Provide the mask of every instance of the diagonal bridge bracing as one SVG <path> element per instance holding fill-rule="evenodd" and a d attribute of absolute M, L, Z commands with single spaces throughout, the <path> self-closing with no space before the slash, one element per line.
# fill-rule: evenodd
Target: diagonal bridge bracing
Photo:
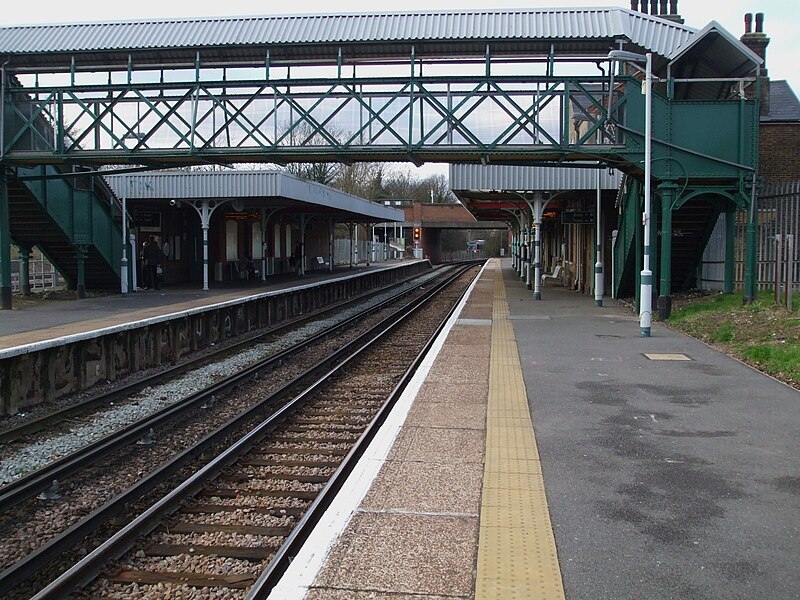
<path fill-rule="evenodd" d="M 573 77 L 463 76 L 414 77 L 287 79 L 272 81 L 204 81 L 176 83 L 6 88 L 4 160 L 9 163 L 76 161 L 101 164 L 155 161 L 170 164 L 207 160 L 267 162 L 360 160 L 381 161 L 564 160 L 594 154 L 610 156 L 625 150 L 625 131 L 609 126 L 607 115 L 608 80 L 598 77 Z M 623 115 L 633 89 L 623 85 L 613 94 L 612 114 Z"/>

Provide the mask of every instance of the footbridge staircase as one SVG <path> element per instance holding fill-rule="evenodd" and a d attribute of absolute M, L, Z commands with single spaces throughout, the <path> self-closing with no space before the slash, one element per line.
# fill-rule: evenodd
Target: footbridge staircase
<path fill-rule="evenodd" d="M 37 247 L 62 274 L 70 287 L 74 289 L 79 285 L 81 262 L 83 262 L 83 279 L 90 282 L 93 289 L 104 290 L 120 290 L 119 268 L 121 251 L 120 213 L 116 208 L 114 195 L 101 178 L 80 176 L 63 178 L 59 168 L 52 166 L 15 169 L 8 179 L 8 197 L 10 212 L 10 239 L 23 250 Z"/>
<path fill-rule="evenodd" d="M 671 236 L 670 282 L 672 291 L 684 291 L 695 287 L 697 271 L 705 248 L 719 216 L 724 210 L 724 204 L 717 199 L 708 196 L 693 199 L 672 212 L 672 228 L 666 234 Z M 643 199 L 640 180 L 626 177 L 617 200 L 618 215 L 617 234 L 614 246 L 615 278 L 613 284 L 617 297 L 633 297 L 638 295 L 640 287 L 641 257 L 639 249 L 643 244 L 640 224 L 643 207 Z M 662 228 L 654 228 L 650 246 L 654 249 L 652 264 L 654 280 L 659 278 L 660 262 L 657 255 L 666 231 Z M 660 199 L 655 197 L 654 210 L 661 212 Z"/>

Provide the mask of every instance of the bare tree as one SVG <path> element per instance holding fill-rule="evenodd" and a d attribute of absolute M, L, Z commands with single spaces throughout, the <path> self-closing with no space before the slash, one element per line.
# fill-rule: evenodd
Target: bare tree
<path fill-rule="evenodd" d="M 358 163 L 347 165 L 342 168 L 339 178 L 335 185 L 339 189 L 347 193 L 371 200 L 377 200 L 385 198 L 383 185 L 384 183 L 384 165 L 380 163 Z"/>

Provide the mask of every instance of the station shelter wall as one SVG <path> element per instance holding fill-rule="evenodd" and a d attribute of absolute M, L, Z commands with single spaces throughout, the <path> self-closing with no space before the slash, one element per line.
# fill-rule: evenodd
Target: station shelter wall
<path fill-rule="evenodd" d="M 565 287 L 589 294 L 594 292 L 594 273 L 596 237 L 596 216 L 592 217 L 591 223 L 570 224 L 562 222 L 562 214 L 571 211 L 584 211 L 596 214 L 596 192 L 576 192 L 571 197 L 562 199 L 545 208 L 542 227 L 541 241 L 542 273 L 552 273 L 557 265 L 562 265 L 561 282 Z M 606 282 L 604 287 L 611 289 L 612 234 L 617 222 L 617 211 L 614 206 L 614 191 L 603 191 L 601 205 L 601 227 L 602 237 L 601 244 Z"/>
<path fill-rule="evenodd" d="M 298 264 L 300 233 L 300 221 L 294 214 L 281 219 L 273 217 L 267 222 L 266 231 L 262 232 L 259 209 L 234 210 L 223 205 L 212 214 L 209 232 L 209 281 L 213 284 L 235 280 L 239 276 L 233 265 L 245 258 L 252 259 L 257 269 L 261 268 L 262 258 L 266 259 L 268 275 L 295 272 Z M 138 201 L 131 203 L 130 213 L 133 219 L 132 233 L 136 238 L 134 257 L 138 284 L 142 283 L 141 258 L 144 243 L 152 236 L 162 250 L 163 285 L 203 282 L 203 235 L 199 216 L 193 208 L 185 205 L 172 206 L 162 201 Z M 321 265 L 316 257 L 323 257 L 327 263 L 329 252 L 327 220 L 311 219 L 306 224 L 305 247 L 306 271 L 327 268 L 327 264 Z"/>

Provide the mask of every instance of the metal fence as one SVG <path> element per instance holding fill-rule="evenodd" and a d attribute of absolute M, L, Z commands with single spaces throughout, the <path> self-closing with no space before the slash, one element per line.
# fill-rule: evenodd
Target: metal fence
<path fill-rule="evenodd" d="M 383 262 L 397 258 L 402 258 L 401 254 L 395 251 L 387 244 L 377 242 L 371 243 L 367 240 L 359 240 L 355 243 L 356 249 L 354 259 L 356 263 L 369 262 Z M 334 239 L 334 261 L 336 265 L 350 264 L 351 253 L 351 244 L 349 239 Z"/>
<path fill-rule="evenodd" d="M 800 290 L 800 246 L 798 238 L 800 231 L 800 181 L 765 185 L 758 196 L 756 221 L 758 226 L 757 245 L 757 269 L 756 273 L 758 289 L 775 289 L 779 292 L 786 290 L 787 282 L 791 291 Z M 711 236 L 700 265 L 699 286 L 704 289 L 721 290 L 723 286 L 725 246 L 725 216 L 721 215 Z M 734 280 L 736 289 L 743 289 L 745 274 L 747 213 L 737 212 L 734 258 Z"/>

